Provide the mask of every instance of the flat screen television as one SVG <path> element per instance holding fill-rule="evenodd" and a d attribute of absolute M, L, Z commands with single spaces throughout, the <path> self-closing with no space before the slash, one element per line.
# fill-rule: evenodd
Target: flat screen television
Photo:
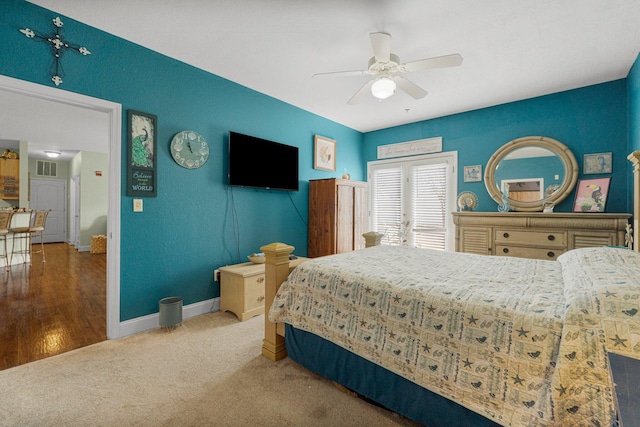
<path fill-rule="evenodd" d="M 298 172 L 298 147 L 296 147 L 230 131 L 229 136 L 229 185 L 247 187 L 278 190 L 293 191 L 299 191 Z"/>

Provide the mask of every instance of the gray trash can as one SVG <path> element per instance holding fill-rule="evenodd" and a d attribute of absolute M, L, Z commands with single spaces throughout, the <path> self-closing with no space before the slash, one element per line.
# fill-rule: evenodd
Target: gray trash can
<path fill-rule="evenodd" d="M 182 311 L 183 299 L 179 297 L 169 297 L 159 300 L 159 321 L 160 327 L 174 327 L 178 325 L 182 322 Z"/>

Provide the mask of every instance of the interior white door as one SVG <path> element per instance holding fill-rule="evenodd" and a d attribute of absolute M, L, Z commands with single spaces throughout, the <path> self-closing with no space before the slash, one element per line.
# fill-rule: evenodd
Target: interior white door
<path fill-rule="evenodd" d="M 43 210 L 52 209 L 47 218 L 44 236 L 44 243 L 64 242 L 66 238 L 66 181 L 62 180 L 32 178 L 30 182 L 31 184 L 31 195 L 30 208 L 36 210 Z M 34 236 L 33 243 L 39 243 L 39 237 Z"/>

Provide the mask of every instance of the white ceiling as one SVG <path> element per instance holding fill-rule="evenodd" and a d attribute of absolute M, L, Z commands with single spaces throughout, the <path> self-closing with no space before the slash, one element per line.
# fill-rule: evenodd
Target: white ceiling
<path fill-rule="evenodd" d="M 99 153 L 108 153 L 109 141 L 109 118 L 106 113 L 58 102 L 43 99 L 5 90 L 0 90 L 0 148 L 19 149 L 19 141 L 28 141 L 29 158 L 46 159 L 45 151 L 57 151 L 62 154 L 57 160 L 68 161 L 80 151 L 87 151 Z"/>
<path fill-rule="evenodd" d="M 31 2 L 230 80 L 360 131 L 369 131 L 581 87 L 626 77 L 640 49 L 640 1 L 636 0 L 350 0 L 116 0 L 102 1 L 70 0 L 31 0 Z M 462 54 L 464 61 L 460 67 L 439 69 L 404 75 L 430 93 L 424 99 L 416 100 L 401 92 L 384 101 L 377 101 L 371 95 L 357 105 L 347 105 L 347 101 L 367 81 L 368 77 L 312 78 L 314 73 L 365 69 L 372 54 L 368 33 L 380 31 L 391 33 L 391 50 L 404 62 L 454 53 Z M 101 47 L 87 46 L 96 55 Z M 20 25 L 36 27 L 34 23 L 24 22 Z M 68 69 L 66 78 L 74 78 Z M 33 28 L 44 32 L 48 28 Z"/>

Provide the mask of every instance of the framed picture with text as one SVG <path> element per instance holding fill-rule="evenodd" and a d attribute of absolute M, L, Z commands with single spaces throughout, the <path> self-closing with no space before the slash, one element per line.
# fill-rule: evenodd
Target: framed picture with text
<path fill-rule="evenodd" d="M 156 197 L 157 193 L 157 166 L 156 162 L 157 142 L 157 117 L 154 115 L 132 110 L 128 110 L 128 144 L 127 187 L 127 195 L 137 197 Z"/>

